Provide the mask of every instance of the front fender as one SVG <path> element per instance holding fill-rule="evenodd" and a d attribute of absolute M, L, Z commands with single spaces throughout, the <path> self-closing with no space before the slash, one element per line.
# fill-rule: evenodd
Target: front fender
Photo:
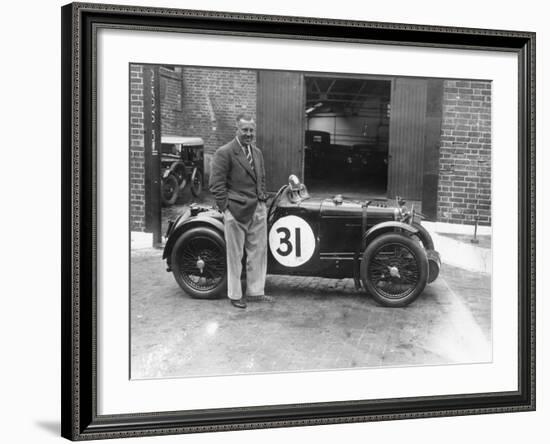
<path fill-rule="evenodd" d="M 372 227 L 364 233 L 362 241 L 362 251 L 370 241 L 381 234 L 398 230 L 403 230 L 411 234 L 417 234 L 419 230 L 415 227 L 403 222 L 395 221 L 386 221 L 378 224 Z"/>
<path fill-rule="evenodd" d="M 163 259 L 170 260 L 172 249 L 179 236 L 191 228 L 199 226 L 204 226 L 212 228 L 220 232 L 223 237 L 224 233 L 224 227 L 223 220 L 207 214 L 200 213 L 196 216 L 184 215 L 181 219 L 177 221 L 175 226 L 169 234 L 163 252 Z"/>
<path fill-rule="evenodd" d="M 170 167 L 165 169 L 163 172 L 163 180 L 171 174 L 175 174 L 177 176 L 181 175 L 181 171 L 185 171 L 185 164 L 181 161 L 175 161 L 171 163 Z M 179 183 L 179 178 L 178 181 Z"/>

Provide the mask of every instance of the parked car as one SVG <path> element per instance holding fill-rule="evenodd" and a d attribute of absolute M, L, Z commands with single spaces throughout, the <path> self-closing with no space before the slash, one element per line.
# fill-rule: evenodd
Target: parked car
<path fill-rule="evenodd" d="M 306 130 L 305 134 L 304 165 L 306 169 L 305 173 L 306 177 L 310 177 L 319 178 L 323 177 L 324 167 L 325 163 L 322 158 L 323 154 L 323 148 L 330 146 L 331 136 L 329 132 L 313 130 Z"/>
<path fill-rule="evenodd" d="M 174 204 L 178 197 L 180 189 L 182 191 L 189 182 L 192 194 L 196 197 L 202 192 L 204 171 L 204 143 L 201 138 L 195 137 L 163 136 L 161 139 L 161 164 L 162 172 L 161 193 L 162 203 L 166 206 Z"/>
<path fill-rule="evenodd" d="M 305 134 L 305 155 L 306 177 L 311 177 L 316 179 L 339 178 L 348 178 L 367 177 L 386 178 L 388 169 L 388 148 L 387 143 L 365 143 L 349 145 L 331 143 L 330 133 L 322 131 L 307 130 Z"/>
<path fill-rule="evenodd" d="M 441 262 L 430 235 L 420 222 L 422 215 L 404 206 L 404 202 L 397 200 L 394 206 L 385 201 L 350 201 L 337 194 L 331 199 L 310 198 L 305 186 L 292 174 L 287 185 L 283 185 L 271 200 L 268 211 L 268 274 L 315 276 L 334 278 L 353 278 L 357 289 L 364 288 L 380 304 L 393 307 L 406 306 L 421 294 L 426 285 L 437 278 Z M 205 299 L 225 296 L 227 281 L 223 214 L 211 206 L 191 205 L 175 220 L 169 222 L 163 256 L 167 263 L 167 271 L 171 271 L 180 287 L 191 297 Z"/>
<path fill-rule="evenodd" d="M 353 166 L 354 172 L 363 176 L 387 177 L 388 168 L 388 150 L 386 146 L 375 144 L 356 144 L 352 146 Z"/>

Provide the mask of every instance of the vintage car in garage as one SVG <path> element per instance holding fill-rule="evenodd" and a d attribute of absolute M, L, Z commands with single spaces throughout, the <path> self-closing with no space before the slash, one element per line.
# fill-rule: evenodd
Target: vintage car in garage
<path fill-rule="evenodd" d="M 387 180 L 388 166 L 388 150 L 387 146 L 374 143 L 369 144 L 353 144 L 351 148 L 353 162 L 351 162 L 352 168 L 352 174 L 364 177 L 373 177 L 383 179 L 384 184 Z"/>
<path fill-rule="evenodd" d="M 312 198 L 296 176 L 290 175 L 288 184 L 281 187 L 268 204 L 268 274 L 315 276 L 334 278 L 353 278 L 357 289 L 364 289 L 380 304 L 393 307 L 405 306 L 415 300 L 423 291 L 426 285 L 437 279 L 441 262 L 430 235 L 420 222 L 423 216 L 397 198 L 394 206 L 388 201 L 351 201 L 338 194 L 331 198 Z M 223 214 L 214 207 L 194 205 L 189 206 L 176 220 L 169 222 L 163 256 L 167 263 L 167 271 L 171 271 L 180 287 L 191 297 L 207 299 L 224 296 L 227 285 Z"/>
<path fill-rule="evenodd" d="M 338 178 L 352 179 L 373 177 L 386 180 L 388 167 L 388 148 L 387 144 L 375 142 L 369 143 L 358 143 L 350 145 L 331 143 L 331 137 L 330 133 L 323 131 L 306 130 L 305 134 L 304 161 L 306 177 L 324 180 Z"/>

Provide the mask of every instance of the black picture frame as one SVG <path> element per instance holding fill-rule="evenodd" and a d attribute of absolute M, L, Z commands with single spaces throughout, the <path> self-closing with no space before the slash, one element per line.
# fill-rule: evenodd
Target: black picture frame
<path fill-rule="evenodd" d="M 98 439 L 245 429 L 342 423 L 428 417 L 527 411 L 535 408 L 535 33 L 527 32 L 336 20 L 316 18 L 274 16 L 93 4 L 73 3 L 62 7 L 62 129 L 62 436 L 72 440 Z M 97 172 L 95 138 L 95 40 L 98 27 L 180 32 L 187 31 L 232 35 L 429 47 L 513 52 L 517 54 L 519 70 L 518 211 L 518 300 L 518 391 L 476 394 L 336 402 L 128 414 L 102 416 L 97 413 L 96 347 L 96 252 L 96 178 Z"/>

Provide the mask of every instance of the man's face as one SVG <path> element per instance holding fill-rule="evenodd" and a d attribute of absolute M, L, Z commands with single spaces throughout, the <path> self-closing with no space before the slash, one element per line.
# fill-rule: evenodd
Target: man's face
<path fill-rule="evenodd" d="M 254 141 L 255 136 L 255 132 L 256 126 L 253 120 L 248 121 L 240 119 L 237 123 L 237 136 L 240 142 L 245 145 L 250 144 Z"/>

